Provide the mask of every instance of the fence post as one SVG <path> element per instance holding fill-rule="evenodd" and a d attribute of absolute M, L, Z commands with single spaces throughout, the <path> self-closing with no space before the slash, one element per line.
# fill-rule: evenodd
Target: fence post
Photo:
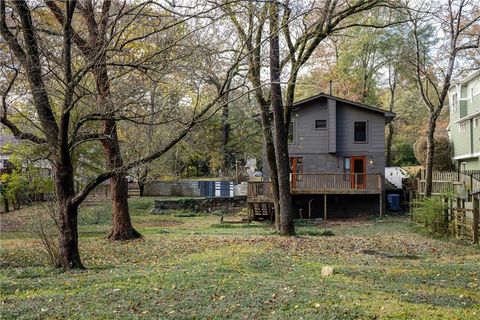
<path fill-rule="evenodd" d="M 462 199 L 461 204 L 462 204 L 461 219 L 461 228 L 462 232 L 461 233 L 462 237 L 465 237 L 466 233 L 466 213 L 465 209 L 466 207 L 466 203 L 465 199 Z"/>
<path fill-rule="evenodd" d="M 448 232 L 448 225 L 449 220 L 448 216 L 449 204 L 448 200 L 449 201 L 448 197 L 444 197 L 443 199 L 444 213 L 444 230 L 447 234 Z"/>
<path fill-rule="evenodd" d="M 411 189 L 409 192 L 409 206 L 410 220 L 413 220 L 413 208 L 412 204 L 413 200 L 413 192 Z"/>
<path fill-rule="evenodd" d="M 459 233 L 458 220 L 459 213 L 461 209 L 461 200 L 458 196 L 456 199 L 456 209 L 454 212 L 454 236 L 457 237 L 458 237 L 460 232 Z"/>
<path fill-rule="evenodd" d="M 473 196 L 473 223 L 472 227 L 473 235 L 473 243 L 475 244 L 479 242 L 479 226 L 478 228 L 479 222 L 480 209 L 479 206 L 479 198 L 475 196 Z"/>

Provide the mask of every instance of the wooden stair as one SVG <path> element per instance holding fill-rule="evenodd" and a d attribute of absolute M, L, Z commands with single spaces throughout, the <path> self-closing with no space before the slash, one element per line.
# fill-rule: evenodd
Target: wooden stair
<path fill-rule="evenodd" d="M 273 220 L 274 214 L 274 208 L 273 203 L 269 202 L 254 202 L 249 204 L 251 216 L 254 218 L 252 219 L 258 221 Z"/>

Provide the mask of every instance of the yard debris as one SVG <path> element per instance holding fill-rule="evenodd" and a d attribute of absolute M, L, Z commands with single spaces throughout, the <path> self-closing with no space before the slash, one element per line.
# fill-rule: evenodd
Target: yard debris
<path fill-rule="evenodd" d="M 321 271 L 321 275 L 324 276 L 324 277 L 333 275 L 334 271 L 334 268 L 330 266 L 324 266 Z"/>

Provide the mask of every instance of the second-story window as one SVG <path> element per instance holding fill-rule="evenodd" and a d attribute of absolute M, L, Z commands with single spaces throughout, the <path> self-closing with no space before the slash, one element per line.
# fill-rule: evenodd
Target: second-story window
<path fill-rule="evenodd" d="M 355 121 L 354 124 L 354 142 L 367 142 L 368 140 L 368 128 L 367 121 Z"/>
<path fill-rule="evenodd" d="M 458 107 L 458 98 L 457 93 L 454 93 L 452 96 L 452 103 L 451 101 L 452 108 L 452 112 L 455 113 L 457 111 Z"/>
<path fill-rule="evenodd" d="M 466 124 L 467 126 L 466 122 L 459 124 L 459 132 L 462 133 L 466 132 Z"/>
<path fill-rule="evenodd" d="M 327 127 L 327 120 L 323 119 L 319 120 L 315 120 L 315 129 L 326 129 Z"/>

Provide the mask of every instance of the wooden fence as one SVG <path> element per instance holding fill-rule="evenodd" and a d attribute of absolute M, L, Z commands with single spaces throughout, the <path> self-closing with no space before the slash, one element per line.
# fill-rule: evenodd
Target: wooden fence
<path fill-rule="evenodd" d="M 442 225 L 446 227 L 445 233 L 456 238 L 471 240 L 474 244 L 479 243 L 480 215 L 480 210 L 479 205 L 480 199 L 479 195 L 472 196 L 472 200 L 467 202 L 465 198 L 455 197 L 441 197 L 437 196 L 442 203 L 443 211 L 443 220 Z M 426 225 L 426 221 L 421 221 L 421 219 L 415 215 L 415 211 L 423 195 L 416 193 L 416 196 L 410 201 L 410 208 L 411 218 L 418 223 Z"/>
<path fill-rule="evenodd" d="M 480 170 L 468 170 L 466 171 L 434 171 L 432 174 L 432 194 L 436 195 L 455 194 L 464 197 L 471 197 L 471 195 L 480 193 Z M 421 194 L 425 194 L 426 182 L 426 175 L 425 170 L 421 170 L 417 182 L 417 192 Z"/>

